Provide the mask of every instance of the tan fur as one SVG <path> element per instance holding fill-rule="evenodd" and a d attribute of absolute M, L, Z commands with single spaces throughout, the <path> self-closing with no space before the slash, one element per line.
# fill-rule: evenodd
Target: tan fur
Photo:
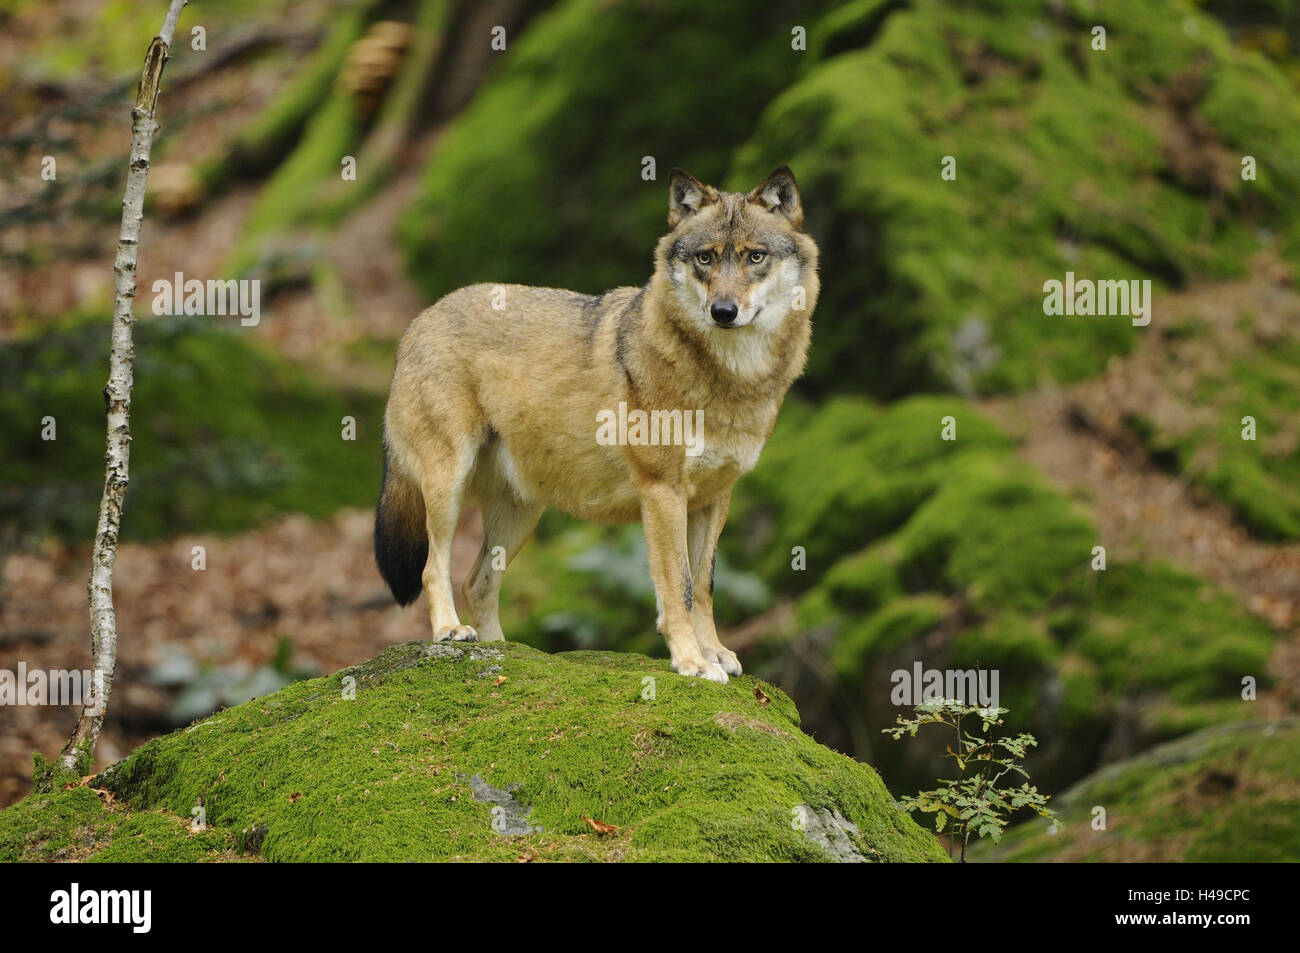
<path fill-rule="evenodd" d="M 801 229 L 802 211 L 793 176 L 783 167 L 750 193 L 722 193 L 675 169 L 670 182 L 670 232 L 657 243 L 654 274 L 643 288 L 618 288 L 596 298 L 543 287 L 476 285 L 451 293 L 416 318 L 401 341 L 385 419 L 387 470 L 376 530 L 377 556 L 396 534 L 417 553 L 412 527 L 422 523 L 429 547 L 422 574 L 435 639 L 502 639 L 496 607 L 502 574 L 495 547 L 502 547 L 507 564 L 531 535 L 544 508 L 554 506 L 578 518 L 609 523 L 643 522 L 660 611 L 658 626 L 668 642 L 674 671 L 724 681 L 741 670 L 738 659 L 718 641 L 712 615 L 712 565 L 734 482 L 755 464 L 789 387 L 804 367 L 818 289 L 816 245 Z M 691 457 L 683 446 L 603 446 L 597 442 L 598 413 L 616 411 L 622 401 L 629 409 L 703 411 L 703 449 Z M 484 547 L 464 586 L 472 627 L 461 623 L 453 603 L 450 575 L 451 540 L 461 509 L 468 500 L 481 506 L 485 529 Z M 735 327 L 719 327 L 708 310 L 719 302 L 736 304 Z M 804 289 L 803 310 L 791 310 L 798 285 Z M 747 256 L 765 250 L 767 257 L 755 264 Z"/>

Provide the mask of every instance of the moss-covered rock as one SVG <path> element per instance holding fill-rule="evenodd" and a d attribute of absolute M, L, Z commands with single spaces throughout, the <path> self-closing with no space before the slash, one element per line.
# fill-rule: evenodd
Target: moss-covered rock
<path fill-rule="evenodd" d="M 1293 862 L 1300 859 L 1300 815 L 1295 808 L 1295 766 L 1300 760 L 1300 720 L 1246 721 L 1217 726 L 1160 746 L 1136 758 L 1107 766 L 1054 799 L 1054 805 L 1065 824 L 1054 834 L 1047 822 L 1031 821 L 1010 829 L 999 845 L 981 844 L 970 856 L 977 861 Z"/>
<path fill-rule="evenodd" d="M 823 290 L 809 380 L 825 389 L 842 389 L 849 380 L 878 395 L 905 393 L 920 387 L 1015 389 L 1045 380 L 1075 380 L 1101 370 L 1110 356 L 1128 351 L 1139 332 L 1125 317 L 1062 317 L 1043 314 L 1043 283 L 1073 270 L 1080 278 L 1151 278 L 1157 292 L 1197 277 L 1239 274 L 1250 251 L 1260 247 L 1259 225 L 1277 229 L 1283 254 L 1300 261 L 1300 232 L 1288 207 L 1300 184 L 1290 132 L 1300 120 L 1300 96 L 1271 63 L 1234 49 L 1219 23 L 1176 0 L 1104 5 L 1062 4 L 1047 7 L 1010 0 L 958 4 L 930 0 L 902 5 L 859 0 L 831 14 L 815 29 L 828 54 L 766 109 L 752 141 L 737 153 L 730 184 L 746 182 L 778 154 L 798 172 L 812 231 L 822 245 Z M 1258 179 L 1243 181 L 1241 161 L 1246 154 L 1256 159 Z M 1107 49 L 1092 49 L 1092 28 L 1105 26 Z M 945 156 L 954 159 L 956 179 L 940 179 Z M 897 8 L 880 25 L 880 8 Z"/>
<path fill-rule="evenodd" d="M 671 166 L 682 166 L 708 181 L 719 181 L 728 168 L 733 147 L 751 134 L 755 120 L 770 98 L 794 80 L 805 63 L 805 54 L 792 49 L 792 28 L 809 24 L 834 3 L 811 0 L 746 7 L 667 0 L 604 3 L 599 0 L 564 0 L 535 20 L 509 47 L 496 74 L 452 124 L 430 159 L 418 197 L 400 223 L 399 236 L 412 276 L 433 298 L 475 281 L 521 282 L 600 292 L 617 285 L 644 282 L 650 271 L 653 240 L 664 229 L 666 176 Z M 643 157 L 656 159 L 657 179 L 643 180 Z"/>
<path fill-rule="evenodd" d="M 85 787 L 73 787 L 45 794 L 36 794 L 0 813 L 0 861 L 131 862 L 145 859 L 158 862 L 197 862 L 255 860 L 259 858 L 237 848 L 237 839 L 226 831 L 193 829 L 194 820 L 163 809 L 136 811 L 114 804 L 108 796 Z"/>
<path fill-rule="evenodd" d="M 1042 745 L 1030 758 L 1030 769 L 1047 790 L 1075 780 L 1102 761 L 1228 718 L 1250 717 L 1239 691 L 1245 675 L 1264 683 L 1275 635 L 1228 594 L 1185 572 L 1160 564 L 1114 564 L 1095 571 L 1093 549 L 1100 541 L 1086 511 L 1057 492 L 1015 455 L 1013 444 L 968 403 L 956 397 L 918 397 L 882 408 L 862 400 L 839 398 L 815 411 L 797 404 L 787 409 L 756 470 L 738 485 L 732 519 L 721 541 L 734 566 L 756 567 L 769 586 L 796 595 L 793 624 L 775 626 L 747 653 L 746 664 L 792 691 L 821 740 L 873 762 L 891 783 L 908 789 L 931 784 L 942 763 L 913 744 L 889 743 L 878 735 L 902 710 L 891 699 L 893 673 L 922 660 L 926 668 L 998 670 L 1001 705 L 1010 709 L 1009 728 L 1034 732 Z M 799 659 L 825 659 L 813 678 Z"/>
<path fill-rule="evenodd" d="M 91 782 L 111 803 L 105 808 L 93 792 L 81 788 L 31 797 L 0 814 L 0 859 L 225 860 L 234 850 L 272 860 L 519 860 L 937 861 L 946 857 L 936 841 L 898 810 L 873 769 L 816 743 L 801 731 L 795 705 L 776 688 L 744 677 L 723 686 L 673 675 L 664 663 L 640 656 L 588 651 L 549 656 L 520 644 L 404 644 L 334 676 L 301 682 L 150 742 Z M 191 838 L 184 825 L 199 805 L 211 829 Z"/>

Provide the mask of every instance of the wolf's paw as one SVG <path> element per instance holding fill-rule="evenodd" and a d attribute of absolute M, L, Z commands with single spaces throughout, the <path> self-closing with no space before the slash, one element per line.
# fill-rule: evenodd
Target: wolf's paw
<path fill-rule="evenodd" d="M 438 631 L 435 638 L 435 642 L 458 641 L 478 641 L 478 635 L 475 629 L 468 625 L 461 624 L 456 626 L 447 626 Z"/>
<path fill-rule="evenodd" d="M 672 662 L 671 669 L 678 674 L 690 677 L 698 677 L 723 684 L 729 683 L 728 676 L 721 666 L 715 663 L 706 661 L 702 658 L 697 660 L 684 660 L 680 662 Z"/>
<path fill-rule="evenodd" d="M 742 667 L 736 654 L 719 645 L 716 649 L 712 647 L 700 645 L 701 653 L 706 661 L 714 664 L 721 668 L 727 675 L 738 676 L 742 674 Z"/>
<path fill-rule="evenodd" d="M 740 676 L 743 670 L 737 654 L 729 650 L 721 647 L 716 650 L 717 657 L 717 664 L 722 668 L 724 672 L 731 676 Z"/>

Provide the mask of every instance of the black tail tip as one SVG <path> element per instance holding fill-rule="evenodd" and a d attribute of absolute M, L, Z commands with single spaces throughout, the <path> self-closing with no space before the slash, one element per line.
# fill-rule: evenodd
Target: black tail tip
<path fill-rule="evenodd" d="M 422 590 L 422 576 L 428 553 L 427 539 L 423 533 L 416 535 L 403 532 L 401 526 L 393 524 L 382 497 L 376 508 L 374 532 L 374 546 L 376 565 L 398 604 L 404 606 L 411 604 L 418 598 Z"/>

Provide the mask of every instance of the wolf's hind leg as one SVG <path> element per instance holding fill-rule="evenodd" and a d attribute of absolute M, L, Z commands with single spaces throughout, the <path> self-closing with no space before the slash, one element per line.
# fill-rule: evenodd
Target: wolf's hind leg
<path fill-rule="evenodd" d="M 729 491 L 708 506 L 688 514 L 687 527 L 688 547 L 693 585 L 693 599 L 691 618 L 696 640 L 705 659 L 718 665 L 729 675 L 741 675 L 742 668 L 737 655 L 723 646 L 717 635 L 713 612 L 714 570 L 718 540 L 729 509 L 730 495 Z"/>
<path fill-rule="evenodd" d="M 476 562 L 464 582 L 462 590 L 468 604 L 468 616 L 482 641 L 496 641 L 505 639 L 499 620 L 499 594 L 504 571 L 531 536 L 544 509 L 543 505 L 520 501 L 509 488 L 495 487 L 492 495 L 479 492 L 484 529 L 484 540 Z"/>
<path fill-rule="evenodd" d="M 451 550 L 465 489 L 477 449 L 467 438 L 461 447 L 453 447 L 449 441 L 430 441 L 431 446 L 422 449 L 420 458 L 421 478 L 420 483 L 425 504 L 429 551 L 422 577 L 423 586 L 428 600 L 432 632 L 434 641 L 472 641 L 478 639 L 474 628 L 461 623 L 455 608 L 451 580 Z"/>

